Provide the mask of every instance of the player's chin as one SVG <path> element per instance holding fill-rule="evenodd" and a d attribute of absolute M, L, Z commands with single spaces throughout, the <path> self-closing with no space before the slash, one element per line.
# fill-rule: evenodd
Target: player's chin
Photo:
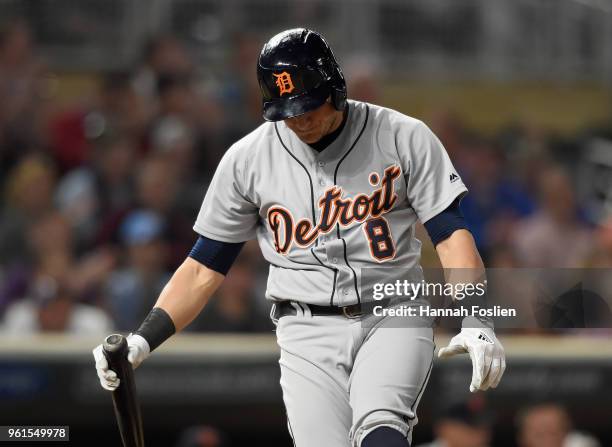
<path fill-rule="evenodd" d="M 317 132 L 308 132 L 306 133 L 299 133 L 297 134 L 301 141 L 302 141 L 307 144 L 313 144 L 317 142 L 321 139 L 321 135 Z"/>

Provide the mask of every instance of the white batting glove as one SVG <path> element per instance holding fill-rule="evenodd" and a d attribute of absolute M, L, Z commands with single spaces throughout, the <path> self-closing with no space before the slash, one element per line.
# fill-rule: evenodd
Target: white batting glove
<path fill-rule="evenodd" d="M 473 371 L 470 387 L 470 391 L 485 390 L 497 387 L 504 373 L 506 366 L 504 348 L 496 337 L 493 329 L 487 328 L 463 328 L 460 333 L 453 337 L 448 346 L 439 350 L 438 355 L 439 358 L 447 358 L 459 354 L 468 353 L 472 361 Z"/>
<path fill-rule="evenodd" d="M 95 361 L 96 370 L 102 387 L 107 390 L 112 391 L 116 390 L 120 383 L 120 380 L 117 376 L 116 372 L 110 369 L 106 358 L 103 352 L 103 346 L 101 343 L 92 350 Z M 135 334 L 130 334 L 126 339 L 128 346 L 128 354 L 127 359 L 132 365 L 135 370 L 150 353 L 150 348 L 148 343 L 142 336 Z"/>

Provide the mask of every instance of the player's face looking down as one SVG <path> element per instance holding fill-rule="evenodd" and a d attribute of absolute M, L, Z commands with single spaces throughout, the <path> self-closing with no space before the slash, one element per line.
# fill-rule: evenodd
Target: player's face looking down
<path fill-rule="evenodd" d="M 317 142 L 326 135 L 333 132 L 339 127 L 342 122 L 343 115 L 343 111 L 336 110 L 330 102 L 325 102 L 323 105 L 316 109 L 295 117 L 284 120 L 285 124 L 297 135 L 299 139 L 308 144 L 313 144 Z"/>

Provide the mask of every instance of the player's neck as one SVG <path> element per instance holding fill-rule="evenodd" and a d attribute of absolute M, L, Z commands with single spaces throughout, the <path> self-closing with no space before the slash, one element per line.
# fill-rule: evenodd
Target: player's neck
<path fill-rule="evenodd" d="M 335 112 L 336 116 L 332 125 L 326 135 L 325 135 L 318 141 L 308 145 L 317 152 L 321 152 L 334 142 L 338 137 L 342 131 L 344 127 L 347 120 L 348 114 L 348 105 L 343 111 L 339 111 Z"/>
<path fill-rule="evenodd" d="M 338 129 L 344 125 L 345 119 L 347 115 L 348 107 L 343 110 L 339 111 L 335 111 L 335 117 L 333 122 L 329 130 L 325 136 L 332 134 L 338 130 Z"/>

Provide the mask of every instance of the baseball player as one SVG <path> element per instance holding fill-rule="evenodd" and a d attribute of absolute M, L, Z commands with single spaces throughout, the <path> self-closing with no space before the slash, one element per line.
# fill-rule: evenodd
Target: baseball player
<path fill-rule="evenodd" d="M 270 266 L 266 297 L 274 303 L 272 311 L 280 352 L 281 383 L 289 428 L 295 446 L 358 447 L 409 447 L 418 404 L 429 377 L 435 350 L 432 326 L 410 327 L 395 324 L 391 316 L 382 316 L 371 325 L 363 322 L 373 318 L 362 292 L 374 280 L 361 272 L 368 267 L 388 267 L 390 278 L 398 268 L 418 268 L 421 244 L 415 237 L 415 222 L 424 222 L 444 268 L 484 268 L 459 208 L 459 200 L 467 191 L 439 140 L 423 122 L 379 106 L 348 100 L 344 76 L 323 36 L 308 29 L 291 29 L 272 37 L 264 46 L 258 60 L 257 72 L 263 98 L 263 116 L 266 122 L 233 145 L 222 158 L 205 197 L 193 229 L 200 235 L 194 247 L 161 293 L 157 303 L 139 329 L 128 337 L 129 359 L 135 369 L 157 346 L 195 319 L 224 278 L 245 241 L 256 238 Z M 473 366 L 471 392 L 497 386 L 505 369 L 504 352 L 488 320 L 465 321 L 459 334 L 438 355 L 444 357 L 469 352 Z M 109 369 L 99 346 L 93 350 L 101 385 L 110 391 L 120 386 L 115 372 Z"/>

